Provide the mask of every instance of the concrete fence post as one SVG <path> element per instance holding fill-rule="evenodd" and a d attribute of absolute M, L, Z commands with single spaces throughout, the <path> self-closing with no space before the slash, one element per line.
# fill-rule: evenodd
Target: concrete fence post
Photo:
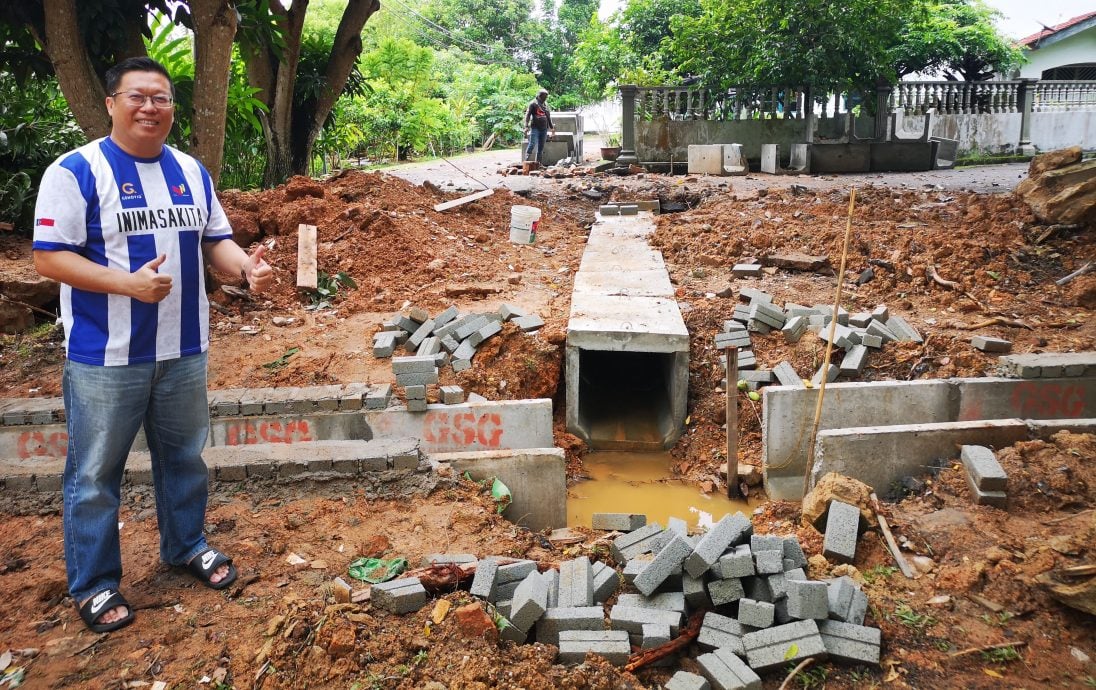
<path fill-rule="evenodd" d="M 619 87 L 622 101 L 622 150 L 616 161 L 617 167 L 626 167 L 632 164 L 638 164 L 639 160 L 636 153 L 635 134 L 635 100 L 637 92 L 637 85 L 623 85 Z"/>
<path fill-rule="evenodd" d="M 1021 115 L 1021 124 L 1020 139 L 1018 143 L 1018 151 L 1024 155 L 1035 155 L 1035 149 L 1031 142 L 1030 134 L 1035 90 L 1035 84 L 1040 80 L 1033 78 L 1020 78 L 1018 90 L 1018 108 Z"/>
<path fill-rule="evenodd" d="M 889 132 L 890 114 L 890 99 L 894 88 L 888 85 L 880 85 L 876 87 L 876 101 L 874 135 L 874 140 L 880 142 L 886 142 L 891 140 L 891 132 Z"/>

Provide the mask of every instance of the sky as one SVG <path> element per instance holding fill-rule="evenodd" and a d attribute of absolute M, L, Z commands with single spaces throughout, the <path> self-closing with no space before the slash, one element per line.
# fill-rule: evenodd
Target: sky
<path fill-rule="evenodd" d="M 1096 11 L 1096 0 L 983 0 L 988 5 L 1004 14 L 997 21 L 998 27 L 1005 36 L 1014 39 L 1022 38 L 1042 30 L 1042 24 L 1053 26 L 1076 16 Z M 613 11 L 624 4 L 624 0 L 601 0 L 599 15 L 603 20 Z"/>

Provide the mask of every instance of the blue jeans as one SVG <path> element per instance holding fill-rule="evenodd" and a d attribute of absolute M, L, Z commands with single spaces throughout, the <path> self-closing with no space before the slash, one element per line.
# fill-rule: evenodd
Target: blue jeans
<path fill-rule="evenodd" d="M 64 545 L 69 591 L 77 603 L 107 588 L 117 589 L 122 576 L 118 523 L 123 466 L 139 429 L 143 423 L 151 456 L 162 561 L 180 566 L 205 549 L 204 524 L 208 492 L 208 471 L 201 456 L 209 431 L 206 379 L 207 355 L 203 353 L 170 360 L 124 366 L 96 366 L 66 360 L 62 384 L 69 439 L 63 482 Z"/>
<path fill-rule="evenodd" d="M 525 160 L 528 161 L 534 160 L 538 162 L 542 162 L 542 154 L 547 138 L 548 130 L 535 127 L 531 127 L 529 131 L 529 136 L 528 143 L 525 154 Z M 535 147 L 536 151 L 536 159 L 530 157 Z"/>

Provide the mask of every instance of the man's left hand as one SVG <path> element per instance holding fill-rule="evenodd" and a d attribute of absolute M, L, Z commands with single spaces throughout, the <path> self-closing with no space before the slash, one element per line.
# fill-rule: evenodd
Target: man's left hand
<path fill-rule="evenodd" d="M 267 245 L 260 243 L 250 254 L 241 269 L 242 275 L 248 282 L 250 289 L 255 292 L 261 292 L 269 286 L 273 277 L 272 268 L 263 258 L 267 250 Z"/>

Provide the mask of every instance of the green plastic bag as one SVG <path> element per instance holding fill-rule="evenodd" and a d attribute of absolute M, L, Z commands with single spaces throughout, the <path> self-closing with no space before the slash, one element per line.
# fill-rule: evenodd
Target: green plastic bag
<path fill-rule="evenodd" d="M 512 501 L 512 495 L 508 487 L 500 480 L 496 477 L 493 481 L 491 489 L 491 494 L 497 505 L 497 513 L 501 514 L 509 506 Z"/>
<path fill-rule="evenodd" d="M 406 570 L 409 562 L 404 558 L 387 559 L 373 558 L 361 558 L 352 562 L 348 568 L 349 575 L 354 578 L 375 584 L 390 580 Z"/>

